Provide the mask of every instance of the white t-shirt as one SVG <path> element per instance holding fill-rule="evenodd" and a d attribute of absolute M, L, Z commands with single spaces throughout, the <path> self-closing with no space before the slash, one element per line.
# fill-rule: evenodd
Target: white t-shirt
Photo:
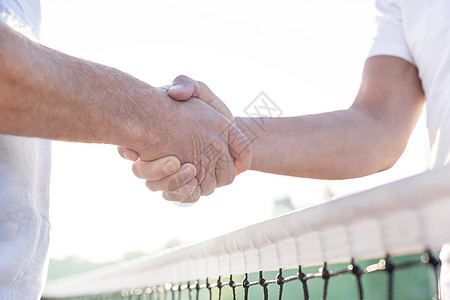
<path fill-rule="evenodd" d="M 50 142 L 45 140 L 0 135 L 0 299 L 4 300 L 17 299 L 39 299 L 41 294 L 45 276 L 50 227 L 48 219 L 48 209 L 50 166 Z M 39 0 L 0 0 L 0 20 L 18 28 L 21 32 L 33 34 L 36 40 L 39 31 L 40 15 L 40 7 Z"/>
<path fill-rule="evenodd" d="M 419 74 L 426 97 L 427 125 L 432 157 L 431 168 L 448 165 L 450 161 L 450 0 L 377 0 L 376 5 L 380 13 L 377 19 L 378 25 L 378 32 L 368 56 L 383 55 L 388 55 L 402 58 L 412 63 L 418 68 Z M 441 272 L 441 286 L 443 299 L 450 299 L 450 245 L 444 245 L 440 255 L 443 265 Z"/>

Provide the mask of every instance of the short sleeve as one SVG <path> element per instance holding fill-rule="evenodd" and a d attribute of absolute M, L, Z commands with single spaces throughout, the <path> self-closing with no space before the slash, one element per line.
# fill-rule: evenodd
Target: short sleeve
<path fill-rule="evenodd" d="M 370 57 L 380 55 L 387 55 L 399 57 L 409 62 L 413 63 L 413 59 L 405 37 L 403 25 L 401 8 L 397 1 L 393 0 L 376 0 L 376 7 L 378 11 L 377 22 L 377 32 L 368 55 Z"/>

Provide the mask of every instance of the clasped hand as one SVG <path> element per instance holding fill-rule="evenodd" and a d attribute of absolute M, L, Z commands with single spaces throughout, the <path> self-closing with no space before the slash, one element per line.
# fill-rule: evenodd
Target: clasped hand
<path fill-rule="evenodd" d="M 251 162 L 251 144 L 242 132 L 235 126 L 233 115 L 227 107 L 204 83 L 196 81 L 186 76 L 178 76 L 170 87 L 162 88 L 174 101 L 187 101 L 192 102 L 200 100 L 207 104 L 203 106 L 199 104 L 194 108 L 187 107 L 185 114 L 189 114 L 189 118 L 206 121 L 205 128 L 197 128 L 193 130 L 190 143 L 177 145 L 193 153 L 190 159 L 183 160 L 175 154 L 175 151 L 157 159 L 148 160 L 140 154 L 138 150 L 119 146 L 118 151 L 123 158 L 134 161 L 132 168 L 134 174 L 139 178 L 146 180 L 146 186 L 152 191 L 163 191 L 163 198 L 167 200 L 188 203 L 196 202 L 200 196 L 210 195 L 216 188 L 229 184 L 234 181 L 235 176 L 249 169 Z M 180 124 L 180 120 L 175 120 L 172 126 L 185 126 L 188 124 Z M 209 110 L 215 110 L 214 114 Z M 172 141 L 177 143 L 182 141 Z"/>

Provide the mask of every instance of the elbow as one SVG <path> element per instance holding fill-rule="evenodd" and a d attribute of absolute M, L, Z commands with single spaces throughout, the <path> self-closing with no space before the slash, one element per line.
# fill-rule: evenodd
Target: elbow
<path fill-rule="evenodd" d="M 361 126 L 362 138 L 364 142 L 362 148 L 364 154 L 360 161 L 361 165 L 366 166 L 367 175 L 384 171 L 393 167 L 401 157 L 405 150 L 410 136 L 416 122 L 407 122 L 410 120 L 400 118 L 396 115 L 375 113 L 367 109 L 353 106 L 352 109 L 363 115 L 361 124 L 365 124 L 365 126 Z"/>
<path fill-rule="evenodd" d="M 399 141 L 395 143 L 389 143 L 389 145 L 384 147 L 382 151 L 380 151 L 375 155 L 379 158 L 373 161 L 377 162 L 374 167 L 375 173 L 377 173 L 388 170 L 394 166 L 402 155 L 407 145 L 407 141 Z"/>
<path fill-rule="evenodd" d="M 391 168 L 395 165 L 398 160 L 398 158 L 392 158 L 394 159 L 387 160 L 380 164 L 375 168 L 375 172 L 372 173 L 377 173 L 385 171 Z"/>

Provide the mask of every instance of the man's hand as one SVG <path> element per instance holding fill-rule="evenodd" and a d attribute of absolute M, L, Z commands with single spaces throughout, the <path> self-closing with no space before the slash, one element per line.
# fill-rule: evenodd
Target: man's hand
<path fill-rule="evenodd" d="M 166 91 L 161 90 L 162 97 L 167 97 L 167 106 L 164 111 L 174 112 L 161 127 L 162 131 L 166 133 L 167 138 L 160 134 L 161 140 L 155 142 L 159 147 L 151 145 L 150 149 L 160 149 L 156 154 L 154 150 L 150 153 L 146 150 L 147 146 L 145 140 L 140 150 L 136 151 L 142 161 L 151 161 L 171 154 L 179 158 L 182 163 L 191 162 L 196 168 L 196 178 L 201 188 L 201 195 L 210 195 L 216 187 L 230 184 L 234 179 L 236 170 L 240 172 L 250 167 L 251 153 L 250 143 L 237 127 L 205 102 L 195 98 L 185 102 L 175 101 L 169 98 Z M 180 181 L 168 181 L 169 189 Z M 175 197 L 175 201 L 182 201 L 179 197 Z"/>
<path fill-rule="evenodd" d="M 180 162 L 177 157 L 173 156 L 163 158 L 151 161 L 146 161 L 139 157 L 137 153 L 124 147 L 119 147 L 118 149 L 121 156 L 130 160 L 136 161 L 133 165 L 133 171 L 136 176 L 146 180 L 146 186 L 153 191 L 163 191 L 163 196 L 166 200 L 185 202 L 195 202 L 201 195 L 206 195 L 210 193 L 201 193 L 197 186 L 198 182 L 198 175 L 196 179 L 197 170 L 193 164 L 187 163 L 183 164 L 180 170 Z M 168 92 L 169 96 L 174 99 L 181 101 L 190 99 L 192 97 L 199 98 L 227 118 L 229 121 L 234 122 L 234 118 L 229 110 L 226 106 L 204 83 L 195 81 L 185 76 L 178 76 L 174 81 Z M 251 153 L 250 144 L 240 141 L 237 149 L 232 147 L 229 150 L 235 154 L 239 153 L 234 161 L 235 172 L 238 174 L 248 169 L 251 157 Z M 217 182 L 215 188 L 232 183 L 224 181 L 222 182 Z"/>

